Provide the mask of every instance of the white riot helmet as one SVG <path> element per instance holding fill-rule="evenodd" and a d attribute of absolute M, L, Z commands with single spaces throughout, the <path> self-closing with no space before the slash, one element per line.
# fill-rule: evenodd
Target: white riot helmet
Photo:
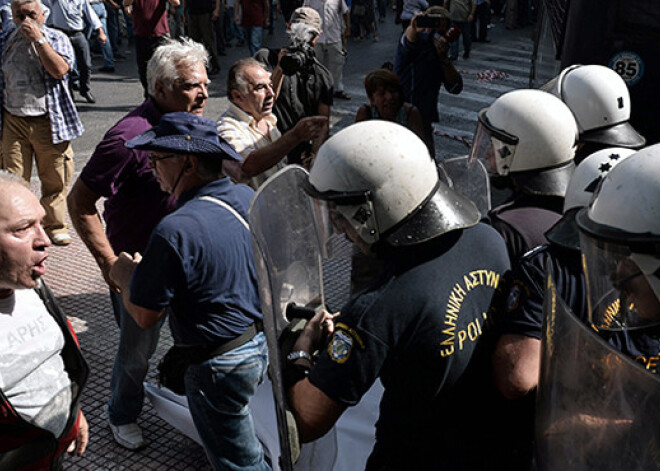
<path fill-rule="evenodd" d="M 332 210 L 338 211 L 357 232 L 361 239 L 370 245 L 382 240 L 392 245 L 409 245 L 420 243 L 450 231 L 475 225 L 480 220 L 480 213 L 470 200 L 454 192 L 444 183 L 439 181 L 436 167 L 424 143 L 412 132 L 400 125 L 380 120 L 370 120 L 349 126 L 326 141 L 320 148 L 310 173 L 307 191 L 313 198 L 327 202 Z"/>
<path fill-rule="evenodd" d="M 563 218 L 545 233 L 547 240 L 564 247 L 580 250 L 579 237 L 575 223 L 575 216 L 578 210 L 589 205 L 595 192 L 603 178 L 618 164 L 634 153 L 633 149 L 619 148 L 608 148 L 592 153 L 577 165 L 570 179 L 565 196 L 563 210 Z"/>
<path fill-rule="evenodd" d="M 590 206 L 579 211 L 576 219 L 580 232 L 580 239 L 584 260 L 585 276 L 587 280 L 589 303 L 589 313 L 592 322 L 597 328 L 613 330 L 632 329 L 660 325 L 660 144 L 645 148 L 624 160 L 603 179 Z"/>
<path fill-rule="evenodd" d="M 563 196 L 574 167 L 573 160 L 576 151 L 577 127 L 574 117 L 566 105 L 550 94 L 537 90 L 526 89 L 509 92 L 496 99 L 489 107 L 480 111 L 478 117 L 479 121 L 471 153 L 471 159 L 481 159 L 492 175 L 511 176 L 522 190 L 534 194 Z"/>
<path fill-rule="evenodd" d="M 579 127 L 579 141 L 619 147 L 633 148 L 637 149 L 645 145 L 645 138 L 638 133 L 629 122 L 631 109 L 631 103 L 627 85 L 620 75 L 610 68 L 600 65 L 575 65 L 566 68 L 555 78 L 540 88 L 559 98 L 570 108 L 574 115 Z"/>

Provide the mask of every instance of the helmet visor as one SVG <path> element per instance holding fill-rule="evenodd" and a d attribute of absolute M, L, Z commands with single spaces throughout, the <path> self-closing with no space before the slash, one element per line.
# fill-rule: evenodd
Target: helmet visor
<path fill-rule="evenodd" d="M 486 115 L 487 108 L 479 112 L 478 119 L 478 124 L 470 154 L 470 160 L 471 164 L 475 160 L 480 160 L 488 171 L 490 175 L 499 175 L 504 176 L 508 175 L 512 164 L 518 142 L 518 138 L 500 129 L 495 128 L 489 121 Z"/>
<path fill-rule="evenodd" d="M 599 330 L 619 331 L 645 328 L 660 325 L 660 303 L 647 277 L 636 261 L 635 254 L 631 253 L 629 247 L 597 239 L 581 231 L 580 236 L 580 243 L 583 255 L 583 267 L 587 283 L 589 314 L 590 322 Z"/>

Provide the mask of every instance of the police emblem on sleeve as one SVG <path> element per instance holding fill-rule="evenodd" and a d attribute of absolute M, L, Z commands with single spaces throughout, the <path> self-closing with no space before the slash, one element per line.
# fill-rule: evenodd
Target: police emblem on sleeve
<path fill-rule="evenodd" d="M 364 348 L 364 344 L 358 334 L 352 329 L 344 324 L 340 323 L 335 326 L 335 331 L 328 346 L 328 352 L 332 360 L 337 363 L 343 364 L 348 360 L 355 345 L 357 345 L 361 348 Z"/>
<path fill-rule="evenodd" d="M 524 285 L 521 281 L 515 280 L 512 284 L 508 294 L 505 308 L 508 313 L 518 308 L 520 304 L 522 293 L 523 295 L 523 290 L 528 291 Z"/>

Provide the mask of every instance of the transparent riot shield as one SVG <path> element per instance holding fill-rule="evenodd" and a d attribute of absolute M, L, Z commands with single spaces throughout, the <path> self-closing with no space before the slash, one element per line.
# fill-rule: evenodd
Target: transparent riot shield
<path fill-rule="evenodd" d="M 536 410 L 536 456 L 538 469 L 556 471 L 609 470 L 644 471 L 660 469 L 660 381 L 657 375 L 648 372 L 603 341 L 594 330 L 582 323 L 570 310 L 558 295 L 550 277 L 548 277 L 544 309 L 545 321 L 543 332 L 541 367 Z"/>
<path fill-rule="evenodd" d="M 473 159 L 471 162 L 468 155 L 443 160 L 438 166 L 440 179 L 444 181 L 455 191 L 473 201 L 479 210 L 482 216 L 485 216 L 491 208 L 491 201 L 490 182 L 487 170 L 479 159 Z"/>
<path fill-rule="evenodd" d="M 308 197 L 302 188 L 301 182 L 307 179 L 307 173 L 301 167 L 289 166 L 276 173 L 258 189 L 249 209 L 249 221 L 253 239 L 255 262 L 258 279 L 265 332 L 269 349 L 269 370 L 274 392 L 281 450 L 280 466 L 283 471 L 291 470 L 299 452 L 295 430 L 287 426 L 286 396 L 282 378 L 283 364 L 279 341 L 282 333 L 289 323 L 287 307 L 292 305 L 313 310 L 323 305 L 323 290 L 320 252 Z"/>

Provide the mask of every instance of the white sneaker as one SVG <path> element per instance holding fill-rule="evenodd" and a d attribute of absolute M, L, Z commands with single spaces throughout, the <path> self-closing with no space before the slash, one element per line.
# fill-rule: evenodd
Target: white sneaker
<path fill-rule="evenodd" d="M 145 447 L 146 443 L 143 438 L 142 432 L 137 423 L 133 423 L 116 426 L 108 422 L 116 442 L 121 446 L 130 450 L 137 450 Z"/>

